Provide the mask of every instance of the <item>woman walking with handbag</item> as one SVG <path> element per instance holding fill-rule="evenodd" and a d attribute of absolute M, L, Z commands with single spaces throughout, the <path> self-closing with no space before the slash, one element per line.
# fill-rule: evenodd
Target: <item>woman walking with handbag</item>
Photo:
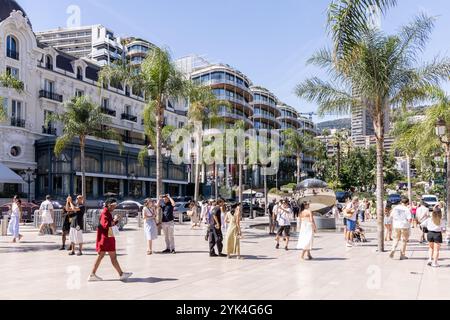
<path fill-rule="evenodd" d="M 156 219 L 157 214 L 156 209 L 156 202 L 150 199 L 146 199 L 144 203 L 144 207 L 142 213 L 143 218 L 145 221 L 144 229 L 148 245 L 147 255 L 153 255 L 152 248 L 152 241 L 156 240 L 158 236 L 158 232 L 157 228 Z"/>
<path fill-rule="evenodd" d="M 432 214 L 430 218 L 426 219 L 421 225 L 422 229 L 427 235 L 427 239 L 429 243 L 429 253 L 428 266 L 439 267 L 438 261 L 439 259 L 439 253 L 443 240 L 442 234 L 446 229 L 445 222 L 442 218 L 442 213 L 441 208 L 435 207 Z"/>
<path fill-rule="evenodd" d="M 193 229 L 196 227 L 200 227 L 200 219 L 198 211 L 199 211 L 199 208 L 195 202 L 194 201 L 190 203 L 188 212 L 187 213 L 191 220 L 191 229 Z"/>
<path fill-rule="evenodd" d="M 225 221 L 228 225 L 226 240 L 227 251 L 227 255 L 228 259 L 231 259 L 232 255 L 236 255 L 238 259 L 241 259 L 240 250 L 240 243 L 241 231 L 240 227 L 241 215 L 241 205 L 236 203 L 226 215 Z"/>
<path fill-rule="evenodd" d="M 119 220 L 112 217 L 112 213 L 117 206 L 117 201 L 114 199 L 109 199 L 105 202 L 105 206 L 102 212 L 97 230 L 96 249 L 98 253 L 98 256 L 90 276 L 89 275 L 88 281 L 102 281 L 103 279 L 97 276 L 96 273 L 106 253 L 110 256 L 111 262 L 118 273 L 121 281 L 127 280 L 132 274 L 132 273 L 123 272 L 117 259 L 115 238 L 114 236 L 113 227 L 115 227 L 119 224 Z"/>

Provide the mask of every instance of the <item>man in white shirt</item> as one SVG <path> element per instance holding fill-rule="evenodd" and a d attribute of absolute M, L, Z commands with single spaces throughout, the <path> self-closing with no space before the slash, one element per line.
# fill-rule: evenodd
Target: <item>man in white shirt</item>
<path fill-rule="evenodd" d="M 408 259 L 406 256 L 406 250 L 407 244 L 409 240 L 411 223 L 412 219 L 411 212 L 408 206 L 410 201 L 406 198 L 401 199 L 401 204 L 394 207 L 392 212 L 394 240 L 391 252 L 390 253 L 390 258 L 394 258 L 395 252 L 397 248 L 400 241 L 402 242 L 400 260 L 404 260 Z"/>
<path fill-rule="evenodd" d="M 52 235 L 56 235 L 56 229 L 54 225 L 54 221 L 53 219 L 54 213 L 54 209 L 52 204 L 50 195 L 46 195 L 46 199 L 41 205 L 39 211 L 42 220 L 41 225 L 39 229 L 39 235 L 43 235 L 43 230 L 46 225 L 48 225 L 52 231 Z"/>
<path fill-rule="evenodd" d="M 290 238 L 291 219 L 293 218 L 293 213 L 287 201 L 283 201 L 281 205 L 278 206 L 277 213 L 277 221 L 279 225 L 280 226 L 275 240 L 276 240 L 277 244 L 276 245 L 276 249 L 279 249 L 279 243 L 280 237 L 284 234 L 285 240 L 286 238 L 286 243 L 285 250 L 288 251 L 289 238 Z"/>
<path fill-rule="evenodd" d="M 427 220 L 430 215 L 430 213 L 428 207 L 426 207 L 424 201 L 421 201 L 418 208 L 417 209 L 416 216 L 418 224 L 419 225 L 421 230 L 422 230 L 422 228 L 420 225 Z M 422 231 L 421 240 L 420 238 L 420 243 L 422 243 L 426 241 L 425 238 L 425 233 Z"/>

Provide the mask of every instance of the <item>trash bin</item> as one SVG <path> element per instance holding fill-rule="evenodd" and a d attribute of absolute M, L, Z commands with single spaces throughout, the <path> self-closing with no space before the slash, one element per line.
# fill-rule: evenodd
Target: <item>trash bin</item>
<path fill-rule="evenodd" d="M 1 220 L 1 236 L 7 236 L 7 232 L 9 219 L 8 220 L 9 216 L 4 214 Z"/>

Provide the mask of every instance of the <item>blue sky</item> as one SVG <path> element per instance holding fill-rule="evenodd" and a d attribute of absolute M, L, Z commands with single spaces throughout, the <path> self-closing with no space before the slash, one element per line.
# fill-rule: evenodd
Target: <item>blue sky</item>
<path fill-rule="evenodd" d="M 256 85 L 264 86 L 276 94 L 279 99 L 295 107 L 301 112 L 316 111 L 316 106 L 296 97 L 293 91 L 296 85 L 312 75 L 320 74 L 317 69 L 304 65 L 314 51 L 328 45 L 329 41 L 326 31 L 326 9 L 330 0 L 231 0 L 223 1 L 201 0 L 71 0 L 18 0 L 30 18 L 35 32 L 67 25 L 67 9 L 71 4 L 81 7 L 81 25 L 102 24 L 110 28 L 119 36 L 138 36 L 160 45 L 169 47 L 175 59 L 190 54 L 199 54 L 211 61 L 230 64 L 249 76 Z M 392 33 L 401 25 L 409 22 L 416 13 L 423 12 L 439 17 L 429 46 L 424 55 L 424 60 L 429 59 L 436 55 L 449 55 L 450 37 L 450 0 L 399 0 L 399 5 L 390 11 L 383 21 L 383 29 Z M 331 116 L 322 119 L 314 118 L 319 121 L 335 118 Z"/>

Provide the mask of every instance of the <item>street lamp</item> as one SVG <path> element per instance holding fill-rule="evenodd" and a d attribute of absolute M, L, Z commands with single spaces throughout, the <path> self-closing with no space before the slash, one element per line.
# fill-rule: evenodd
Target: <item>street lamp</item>
<path fill-rule="evenodd" d="M 28 168 L 28 169 L 22 172 L 21 171 L 21 176 L 24 181 L 28 184 L 28 202 L 31 202 L 31 183 L 36 179 L 36 175 L 35 170 L 33 170 L 30 168 Z"/>
<path fill-rule="evenodd" d="M 440 118 L 436 123 L 435 128 L 436 135 L 438 136 L 440 141 L 444 146 L 445 150 L 446 162 L 446 177 L 445 181 L 446 187 L 446 206 L 445 210 L 447 222 L 447 228 L 450 228 L 450 217 L 449 213 L 450 205 L 450 176 L 449 178 L 450 172 L 450 141 L 448 137 L 447 127 L 447 123 L 444 119 Z M 450 239 L 447 239 L 449 242 L 450 244 Z"/>

